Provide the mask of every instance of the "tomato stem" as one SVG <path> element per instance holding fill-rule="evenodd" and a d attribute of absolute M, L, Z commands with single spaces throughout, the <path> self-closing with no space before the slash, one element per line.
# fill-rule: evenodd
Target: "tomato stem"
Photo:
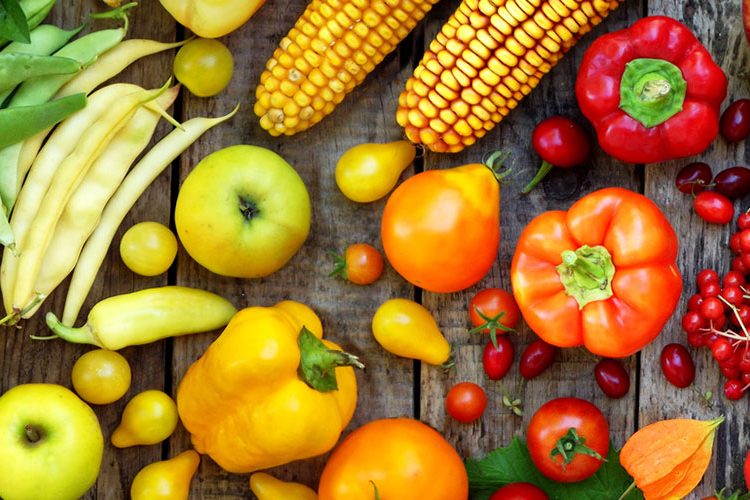
<path fill-rule="evenodd" d="M 498 330 L 508 333 L 512 332 L 515 333 L 515 329 L 506 326 L 501 323 L 501 319 L 506 313 L 506 311 L 502 311 L 498 314 L 492 317 L 486 315 L 475 305 L 473 305 L 474 311 L 486 322 L 469 330 L 470 334 L 478 333 L 488 328 L 489 332 L 490 338 L 495 349 L 498 349 L 497 338 Z"/>
<path fill-rule="evenodd" d="M 527 194 L 536 187 L 537 184 L 550 172 L 554 165 L 553 165 L 545 160 L 542 163 L 535 176 L 521 191 L 522 194 Z"/>
<path fill-rule="evenodd" d="M 564 436 L 558 440 L 555 447 L 550 451 L 550 456 L 553 461 L 557 455 L 561 455 L 563 467 L 571 463 L 577 454 L 581 454 L 593 457 L 601 461 L 607 461 L 600 454 L 591 448 L 585 445 L 585 438 L 579 435 L 575 428 L 571 427 Z"/>

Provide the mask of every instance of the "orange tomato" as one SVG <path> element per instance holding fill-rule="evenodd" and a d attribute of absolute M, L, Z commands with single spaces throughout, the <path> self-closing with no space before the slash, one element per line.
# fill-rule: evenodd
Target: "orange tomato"
<path fill-rule="evenodd" d="M 500 193 L 498 176 L 494 170 L 482 164 L 471 164 L 447 169 L 426 171 L 408 178 L 390 196 L 384 209 L 381 225 L 381 236 L 384 250 L 388 260 L 398 273 L 413 284 L 429 291 L 447 293 L 465 289 L 481 280 L 496 260 L 499 242 L 499 215 Z"/>
<path fill-rule="evenodd" d="M 453 447 L 435 430 L 419 421 L 407 418 L 393 418 L 373 421 L 357 429 L 347 436 L 334 451 L 328 461 L 321 476 L 318 494 L 320 500 L 344 500 L 374 498 L 376 489 L 381 500 L 464 500 L 468 498 L 468 478 L 463 462 Z"/>

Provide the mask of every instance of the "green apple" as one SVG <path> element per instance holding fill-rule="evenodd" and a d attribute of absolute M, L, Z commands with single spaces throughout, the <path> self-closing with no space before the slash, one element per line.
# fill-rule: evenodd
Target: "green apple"
<path fill-rule="evenodd" d="M 202 159 L 186 178 L 179 192 L 175 209 L 175 224 L 179 238 L 190 256 L 200 264 L 216 274 L 241 278 L 256 278 L 269 275 L 284 266 L 295 255 L 309 234 L 311 213 L 310 200 L 306 187 L 297 172 L 279 155 L 265 148 L 247 145 L 235 145 L 214 152 Z"/>
<path fill-rule="evenodd" d="M 94 411 L 71 391 L 63 386 L 52 384 L 23 384 L 10 389 L 0 397 L 0 487 L 0 498 L 7 500 L 71 500 L 80 498 L 94 483 L 99 473 L 103 452 L 104 442 L 100 426 Z"/>

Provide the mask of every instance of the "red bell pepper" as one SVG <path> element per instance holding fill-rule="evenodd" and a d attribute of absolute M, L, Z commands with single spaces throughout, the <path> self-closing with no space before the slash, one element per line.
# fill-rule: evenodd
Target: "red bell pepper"
<path fill-rule="evenodd" d="M 579 105 L 583 113 L 594 125 L 602 149 L 619 160 L 635 163 L 650 163 L 690 156 L 703 152 L 717 136 L 721 104 L 727 93 L 727 79 L 720 67 L 713 61 L 709 53 L 686 26 L 674 19 L 663 16 L 652 16 L 641 19 L 628 28 L 599 37 L 586 52 L 577 76 L 576 93 Z"/>

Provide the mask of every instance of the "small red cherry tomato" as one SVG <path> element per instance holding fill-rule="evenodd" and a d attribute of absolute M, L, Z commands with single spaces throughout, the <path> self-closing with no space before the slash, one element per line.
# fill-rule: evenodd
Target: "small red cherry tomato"
<path fill-rule="evenodd" d="M 506 375 L 513 363 L 514 351 L 513 344 L 507 336 L 497 337 L 497 347 L 490 341 L 486 344 L 483 354 L 483 368 L 488 377 L 492 380 L 500 380 Z"/>
<path fill-rule="evenodd" d="M 542 490 L 533 484 L 525 482 L 518 482 L 505 485 L 493 493 L 489 500 L 549 500 L 549 496 Z"/>
<path fill-rule="evenodd" d="M 488 288 L 478 292 L 470 299 L 468 309 L 470 321 L 473 327 L 469 333 L 481 332 L 489 334 L 494 344 L 497 335 L 512 331 L 516 328 L 520 317 L 520 311 L 512 294 L 505 290 L 498 288 Z"/>
<path fill-rule="evenodd" d="M 660 356 L 660 364 L 663 372 L 668 381 L 673 385 L 679 388 L 684 388 L 689 386 L 693 383 L 695 376 L 695 366 L 689 352 L 683 345 L 676 343 L 665 345 Z"/>
<path fill-rule="evenodd" d="M 563 116 L 553 116 L 537 124 L 532 135 L 532 146 L 543 161 L 542 165 L 533 179 L 521 192 L 526 193 L 530 192 L 547 174 L 553 166 L 564 168 L 576 166 L 586 161 L 590 153 L 591 147 L 589 137 L 583 128 L 577 123 Z"/>
<path fill-rule="evenodd" d="M 366 243 L 355 243 L 346 248 L 343 257 L 336 254 L 334 268 L 330 276 L 340 276 L 355 284 L 366 285 L 374 282 L 381 276 L 384 266 L 384 261 L 382 256 L 376 248 Z"/>
<path fill-rule="evenodd" d="M 527 428 L 527 443 L 532 460 L 542 474 L 555 481 L 566 482 L 575 482 L 583 480 L 594 474 L 601 466 L 609 450 L 609 428 L 606 418 L 594 404 L 578 398 L 558 398 L 543 404 L 532 417 Z"/>
<path fill-rule="evenodd" d="M 544 372 L 552 363 L 558 350 L 558 348 L 540 339 L 537 339 L 527 346 L 521 356 L 519 366 L 519 370 L 523 378 L 528 380 L 534 378 Z"/>
<path fill-rule="evenodd" d="M 730 222 L 734 215 L 734 207 L 731 201 L 726 197 L 714 191 L 702 191 L 696 195 L 693 201 L 693 206 L 696 213 L 707 222 L 717 224 L 726 224 Z"/>
<path fill-rule="evenodd" d="M 630 386 L 630 378 L 625 368 L 619 360 L 611 359 L 602 359 L 595 367 L 594 372 L 596 381 L 600 388 L 609 398 L 616 399 L 622 398 L 628 393 Z"/>
<path fill-rule="evenodd" d="M 456 420 L 463 423 L 469 423 L 481 417 L 487 405 L 487 399 L 484 390 L 477 384 L 470 382 L 462 382 L 453 386 L 448 393 L 446 397 L 446 407 L 448 414 Z"/>

